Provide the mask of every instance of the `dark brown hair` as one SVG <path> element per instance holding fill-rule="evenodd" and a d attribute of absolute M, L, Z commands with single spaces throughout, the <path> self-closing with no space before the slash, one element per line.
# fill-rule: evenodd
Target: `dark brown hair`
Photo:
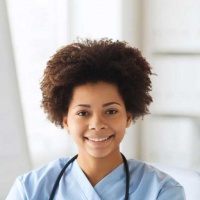
<path fill-rule="evenodd" d="M 76 43 L 73 43 L 62 48 L 55 53 L 47 63 L 47 64 L 41 84 L 42 95 L 43 97 L 41 105 L 47 114 L 50 121 L 63 128 L 63 118 L 67 113 L 69 104 L 72 96 L 73 88 L 79 85 L 82 85 L 89 82 L 93 82 L 103 81 L 117 85 L 119 92 L 123 99 L 126 107 L 126 110 L 131 113 L 133 117 L 133 121 L 142 116 L 149 113 L 148 106 L 152 101 L 152 99 L 149 93 L 151 90 L 151 81 L 149 76 L 152 75 L 151 69 L 148 63 L 138 49 L 130 47 L 126 42 L 116 41 L 104 38 L 100 40 L 80 40 Z"/>

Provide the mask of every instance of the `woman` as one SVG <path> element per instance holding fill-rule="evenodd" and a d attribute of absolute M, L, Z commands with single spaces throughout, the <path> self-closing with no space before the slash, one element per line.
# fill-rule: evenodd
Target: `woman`
<path fill-rule="evenodd" d="M 125 157 L 120 152 L 120 144 L 123 139 L 126 128 L 130 126 L 131 122 L 135 122 L 138 118 L 148 114 L 148 105 L 153 101 L 150 95 L 151 87 L 150 75 L 152 75 L 151 69 L 149 65 L 138 50 L 129 46 L 124 42 L 102 39 L 100 40 L 90 40 L 80 41 L 64 47 L 58 51 L 48 62 L 41 85 L 42 95 L 43 95 L 42 106 L 50 121 L 63 128 L 70 134 L 78 149 L 78 155 L 72 158 L 70 157 L 61 158 L 45 166 L 21 176 L 17 178 L 7 198 L 11 200 L 16 199 L 68 199 L 109 200 L 113 199 L 160 200 L 181 200 L 185 199 L 183 188 L 173 178 L 151 166 L 139 161 L 131 159 L 127 161 Z"/>

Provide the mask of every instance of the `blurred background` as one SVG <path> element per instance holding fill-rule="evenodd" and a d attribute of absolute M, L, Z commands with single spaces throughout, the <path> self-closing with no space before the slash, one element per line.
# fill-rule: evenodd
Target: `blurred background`
<path fill-rule="evenodd" d="M 200 59 L 200 0 L 57 0 L 34 0 L 30 1 L 24 0 L 0 0 L 0 99 L 0 199 L 4 199 L 16 177 L 21 174 L 45 164 L 59 157 L 72 155 L 76 154 L 76 148 L 67 133 L 49 122 L 40 107 L 41 96 L 40 89 L 40 82 L 47 62 L 57 49 L 74 41 L 77 37 L 98 39 L 105 37 L 127 41 L 132 46 L 136 47 L 141 51 L 153 68 L 153 72 L 158 75 L 152 77 L 153 87 L 152 93 L 154 101 L 150 108 L 151 115 L 146 116 L 143 120 L 139 120 L 128 129 L 121 147 L 122 152 L 129 158 L 133 158 L 153 163 L 160 163 L 185 169 L 200 171 Z"/>

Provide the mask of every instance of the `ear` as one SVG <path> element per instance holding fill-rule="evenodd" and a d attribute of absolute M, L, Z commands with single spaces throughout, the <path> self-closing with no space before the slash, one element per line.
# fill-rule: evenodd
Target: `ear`
<path fill-rule="evenodd" d="M 65 130 L 69 133 L 69 129 L 67 121 L 67 116 L 63 117 L 63 126 Z"/>
<path fill-rule="evenodd" d="M 131 113 L 127 113 L 127 121 L 126 128 L 128 128 L 131 124 L 133 118 Z"/>

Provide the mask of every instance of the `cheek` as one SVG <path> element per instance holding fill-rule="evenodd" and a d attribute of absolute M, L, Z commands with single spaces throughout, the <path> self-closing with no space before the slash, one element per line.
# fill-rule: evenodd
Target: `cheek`
<path fill-rule="evenodd" d="M 79 122 L 81 121 L 74 120 L 70 120 L 69 123 L 68 129 L 69 129 L 70 134 L 77 135 L 79 135 L 83 132 L 84 128 L 83 123 Z"/>
<path fill-rule="evenodd" d="M 120 122 L 115 122 L 117 123 L 113 124 L 113 129 L 119 134 L 124 134 L 126 129 L 126 122 L 122 121 L 118 121 Z"/>

